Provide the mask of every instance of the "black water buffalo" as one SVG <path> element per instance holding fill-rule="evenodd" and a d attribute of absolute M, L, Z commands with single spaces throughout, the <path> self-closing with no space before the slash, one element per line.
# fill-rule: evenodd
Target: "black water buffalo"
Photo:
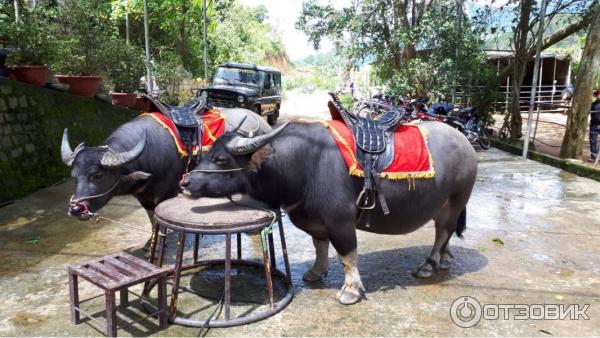
<path fill-rule="evenodd" d="M 82 143 L 73 151 L 69 143 L 67 128 L 63 134 L 61 153 L 63 162 L 72 168 L 72 176 L 76 181 L 76 188 L 69 204 L 69 214 L 85 220 L 109 202 L 114 195 L 132 194 L 145 209 L 152 222 L 155 207 L 162 201 L 176 196 L 180 191 L 179 182 L 186 168 L 186 160 L 179 155 L 174 141 L 169 132 L 152 118 L 140 116 L 120 126 L 105 140 L 104 145 L 96 147 L 87 147 Z M 257 118 L 254 113 L 246 109 L 222 109 L 226 122 L 226 131 L 230 131 L 237 127 L 241 130 L 259 135 L 272 130 L 263 118 Z"/>
<path fill-rule="evenodd" d="M 222 135 L 201 160 L 195 170 L 182 180 L 181 185 L 193 197 L 220 197 L 239 193 L 246 194 L 275 208 L 282 207 L 296 226 L 311 235 L 316 249 L 316 259 L 311 269 L 304 274 L 305 280 L 319 280 L 328 270 L 328 248 L 330 241 L 344 266 L 345 284 L 337 294 L 337 299 L 344 304 L 351 304 L 360 300 L 364 291 L 357 266 L 357 242 L 356 229 L 382 234 L 403 234 L 412 232 L 434 218 L 436 231 L 434 245 L 427 259 L 416 271 L 417 277 L 430 277 L 438 268 L 448 269 L 451 257 L 448 247 L 449 238 L 455 232 L 460 236 L 466 226 L 466 206 L 476 179 L 477 166 L 475 152 L 463 135 L 445 124 L 434 122 L 426 122 L 421 125 L 429 132 L 428 145 L 434 162 L 435 178 L 416 180 L 416 189 L 410 189 L 406 180 L 398 181 L 383 179 L 381 183 L 391 214 L 384 216 L 379 207 L 373 211 L 369 227 L 357 223 L 358 212 L 355 201 L 363 185 L 362 179 L 348 175 L 347 167 L 329 131 L 317 123 L 294 123 L 283 126 L 267 134 L 252 138 L 244 138 L 230 133 Z M 237 171 L 227 170 L 233 168 L 245 168 Z"/>

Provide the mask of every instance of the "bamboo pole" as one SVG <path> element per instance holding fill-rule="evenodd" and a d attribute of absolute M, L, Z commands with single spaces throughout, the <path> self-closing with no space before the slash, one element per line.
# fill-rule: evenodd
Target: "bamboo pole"
<path fill-rule="evenodd" d="M 207 41 L 207 7 L 206 0 L 203 0 L 203 37 L 204 59 L 204 75 L 206 80 L 208 81 L 209 76 L 208 71 L 208 62 Z"/>
<path fill-rule="evenodd" d="M 456 101 L 457 80 L 458 74 L 458 64 L 460 57 L 461 35 L 462 20 L 463 4 L 463 0 L 458 0 L 457 3 L 457 42 L 455 54 L 455 72 L 453 81 L 452 100 L 452 104 L 455 105 Z"/>
<path fill-rule="evenodd" d="M 153 80 L 151 66 L 150 44 L 149 43 L 149 32 L 148 11 L 147 0 L 143 0 L 144 10 L 144 29 L 145 41 L 146 63 L 146 84 L 148 95 L 152 96 L 153 90 Z"/>
<path fill-rule="evenodd" d="M 540 24 L 538 33 L 538 37 L 536 55 L 534 66 L 534 70 L 532 87 L 530 97 L 527 127 L 524 142 L 523 151 L 522 155 L 523 159 L 527 159 L 528 151 L 533 119 L 533 113 L 534 105 L 535 101 L 538 78 L 540 70 L 541 50 L 543 39 L 543 34 L 547 0 L 542 0 L 540 12 Z"/>
<path fill-rule="evenodd" d="M 14 7 L 15 17 L 15 21 L 17 24 L 20 20 L 20 9 L 19 0 L 14 0 Z"/>
<path fill-rule="evenodd" d="M 129 8 L 128 4 L 129 0 L 126 0 L 125 7 L 125 26 L 126 40 L 126 44 L 129 45 L 130 43 L 130 31 L 129 12 Z"/>

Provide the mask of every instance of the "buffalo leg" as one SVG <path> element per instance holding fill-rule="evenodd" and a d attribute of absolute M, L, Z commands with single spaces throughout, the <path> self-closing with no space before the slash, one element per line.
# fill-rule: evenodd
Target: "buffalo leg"
<path fill-rule="evenodd" d="M 441 250 L 441 256 L 439 265 L 439 269 L 441 270 L 445 270 L 449 269 L 452 263 L 452 260 L 454 257 L 451 252 L 449 246 L 449 242 L 451 237 L 450 235 L 448 239 L 446 242 L 443 246 Z"/>
<path fill-rule="evenodd" d="M 315 248 L 316 253 L 316 257 L 314 262 L 312 268 L 304 273 L 303 278 L 306 281 L 319 281 L 322 277 L 327 275 L 329 269 L 328 258 L 329 240 L 320 240 L 314 237 L 313 238 L 313 244 Z"/>
<path fill-rule="evenodd" d="M 343 287 L 337 292 L 336 297 L 339 302 L 345 305 L 353 304 L 361 300 L 364 294 L 365 289 L 362 283 L 358 269 L 358 258 L 357 251 L 356 249 L 346 255 L 339 255 L 339 258 L 344 268 L 345 279 Z"/>
<path fill-rule="evenodd" d="M 337 292 L 336 297 L 339 302 L 345 305 L 354 304 L 362 299 L 365 290 L 362 283 L 358 269 L 358 263 L 357 244 L 356 231 L 352 222 L 345 222 L 347 223 L 338 222 L 336 227 L 328 227 L 328 236 L 333 246 L 336 250 L 341 263 L 343 264 L 345 278 L 343 287 Z"/>
<path fill-rule="evenodd" d="M 435 240 L 431 251 L 425 262 L 416 269 L 415 276 L 419 278 L 427 278 L 432 276 L 439 269 L 449 269 L 449 259 L 448 243 L 457 226 L 458 217 L 463 208 L 453 208 L 452 203 L 447 202 L 440 212 L 435 217 Z"/>
<path fill-rule="evenodd" d="M 158 231 L 158 229 L 155 223 L 154 216 L 154 209 L 146 209 L 147 214 L 150 220 L 152 232 L 151 236 L 145 244 L 143 249 L 145 258 L 150 259 L 151 263 L 154 258 L 156 247 L 154 241 L 156 238 Z"/>

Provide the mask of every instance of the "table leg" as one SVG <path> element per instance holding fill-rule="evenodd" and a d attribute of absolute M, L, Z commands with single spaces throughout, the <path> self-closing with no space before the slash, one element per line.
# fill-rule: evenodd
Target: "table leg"
<path fill-rule="evenodd" d="M 276 269 L 276 262 L 275 249 L 272 231 L 268 234 L 269 252 L 271 265 L 272 269 Z"/>
<path fill-rule="evenodd" d="M 231 234 L 227 232 L 226 237 L 226 245 L 225 260 L 224 283 L 224 303 L 225 319 L 228 320 L 230 319 L 231 290 Z"/>
<path fill-rule="evenodd" d="M 119 298 L 120 304 L 123 308 L 129 304 L 128 297 L 128 288 L 126 287 L 119 290 L 120 296 L 120 300 Z"/>
<path fill-rule="evenodd" d="M 261 237 L 261 242 L 263 254 L 263 262 L 265 275 L 265 279 L 267 290 L 267 294 L 269 301 L 270 307 L 272 308 L 274 307 L 273 294 L 273 287 L 272 280 L 270 263 L 268 255 L 269 249 L 266 240 L 264 232 L 269 228 L 262 230 Z"/>
<path fill-rule="evenodd" d="M 166 244 L 166 229 L 164 226 L 157 224 L 157 228 L 158 226 L 156 239 L 157 245 L 156 249 L 158 250 L 158 262 L 155 262 L 155 259 L 153 258 L 151 263 L 157 265 L 161 268 L 163 266 L 164 256 L 165 251 L 164 248 Z M 142 295 L 148 297 L 151 291 L 155 284 L 153 281 L 145 281 Z M 157 253 L 155 252 L 152 257 Z"/>
<path fill-rule="evenodd" d="M 242 246 L 241 233 L 237 233 L 236 235 L 237 239 L 237 259 L 240 260 L 242 259 Z"/>
<path fill-rule="evenodd" d="M 159 326 L 162 330 L 167 327 L 168 315 L 168 310 L 166 304 L 167 300 L 166 289 L 166 277 L 161 277 L 158 281 L 158 307 L 159 311 L 162 311 L 158 314 L 159 322 Z"/>
<path fill-rule="evenodd" d="M 286 274 L 286 282 L 290 288 L 291 286 L 292 288 L 292 281 L 289 261 L 288 257 L 287 246 L 285 240 L 282 218 L 281 217 L 281 213 L 279 213 L 278 225 L 280 236 L 282 251 L 285 268 Z"/>
<path fill-rule="evenodd" d="M 158 267 L 162 267 L 164 263 L 164 259 L 166 242 L 167 231 L 166 227 L 162 226 L 160 226 L 159 233 L 159 241 L 158 251 L 159 249 L 158 256 L 159 260 L 158 263 Z"/>
<path fill-rule="evenodd" d="M 115 291 L 111 290 L 110 291 L 106 291 L 105 295 L 106 299 L 106 317 L 107 331 L 106 333 L 108 337 L 117 337 L 117 325 L 116 308 Z"/>
<path fill-rule="evenodd" d="M 200 234 L 195 234 L 194 243 L 193 259 L 193 263 L 196 264 L 198 261 L 198 253 L 200 241 Z"/>
<path fill-rule="evenodd" d="M 78 276 L 72 273 L 68 274 L 69 279 L 70 303 L 71 317 L 71 321 L 76 325 L 80 323 L 80 314 L 77 308 L 79 308 L 79 303 L 78 280 Z"/>
<path fill-rule="evenodd" d="M 170 308 L 170 317 L 173 318 L 176 316 L 177 306 L 177 300 L 178 296 L 181 273 L 181 269 L 183 264 L 183 255 L 185 244 L 185 231 L 179 231 L 179 235 L 178 237 L 176 259 L 174 269 L 173 281 L 171 301 Z"/>

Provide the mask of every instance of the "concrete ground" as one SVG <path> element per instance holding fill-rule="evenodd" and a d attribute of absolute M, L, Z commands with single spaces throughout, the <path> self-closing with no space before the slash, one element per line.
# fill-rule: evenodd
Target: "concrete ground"
<path fill-rule="evenodd" d="M 343 282 L 343 272 L 334 251 L 330 250 L 331 271 L 322 282 L 302 282 L 301 275 L 312 264 L 313 250 L 310 238 L 287 221 L 285 226 L 296 295 L 290 305 L 277 315 L 257 323 L 228 329 L 213 329 L 202 334 L 221 336 L 359 336 L 437 335 L 570 336 L 598 335 L 600 331 L 600 238 L 600 183 L 586 179 L 531 161 L 524 162 L 513 156 L 494 149 L 479 153 L 479 173 L 476 186 L 468 208 L 468 226 L 464 240 L 453 238 L 454 265 L 449 272 L 442 272 L 432 280 L 416 280 L 411 273 L 425 258 L 433 242 L 433 227 L 430 223 L 414 233 L 403 236 L 385 236 L 359 232 L 359 266 L 368 298 L 355 305 L 343 307 L 333 297 Z M 149 237 L 147 233 L 108 222 L 81 222 L 66 216 L 66 204 L 73 187 L 71 181 L 39 191 L 0 209 L 0 336 L 86 336 L 100 334 L 87 324 L 72 325 L 69 317 L 66 265 L 123 250 L 142 256 L 141 248 Z M 516 320 L 512 311 L 507 321 L 501 312 L 498 320 L 482 319 L 473 328 L 460 328 L 451 321 L 450 310 L 453 301 L 462 296 L 471 296 L 482 304 L 590 304 L 586 312 L 590 320 Z M 211 315 L 221 291 L 221 278 L 217 271 L 205 271 L 184 280 L 183 284 L 203 296 L 186 293 L 181 298 L 181 311 L 195 318 Z M 234 279 L 234 314 L 261 306 L 254 303 L 264 301 L 260 273 L 242 271 Z M 118 197 L 101 211 L 105 217 L 150 229 L 146 214 L 131 197 Z M 173 325 L 160 332 L 153 322 L 143 322 L 120 331 L 120 335 L 196 336 L 200 329 Z M 224 249 L 222 238 L 207 238 L 203 243 L 203 257 L 219 255 Z M 244 238 L 246 254 L 258 258 L 259 253 L 256 238 Z M 100 299 L 89 306 L 92 311 L 99 311 L 103 304 Z M 82 291 L 83 297 L 95 294 L 94 288 L 87 286 Z M 137 318 L 135 312 L 126 312 L 127 318 Z"/>

